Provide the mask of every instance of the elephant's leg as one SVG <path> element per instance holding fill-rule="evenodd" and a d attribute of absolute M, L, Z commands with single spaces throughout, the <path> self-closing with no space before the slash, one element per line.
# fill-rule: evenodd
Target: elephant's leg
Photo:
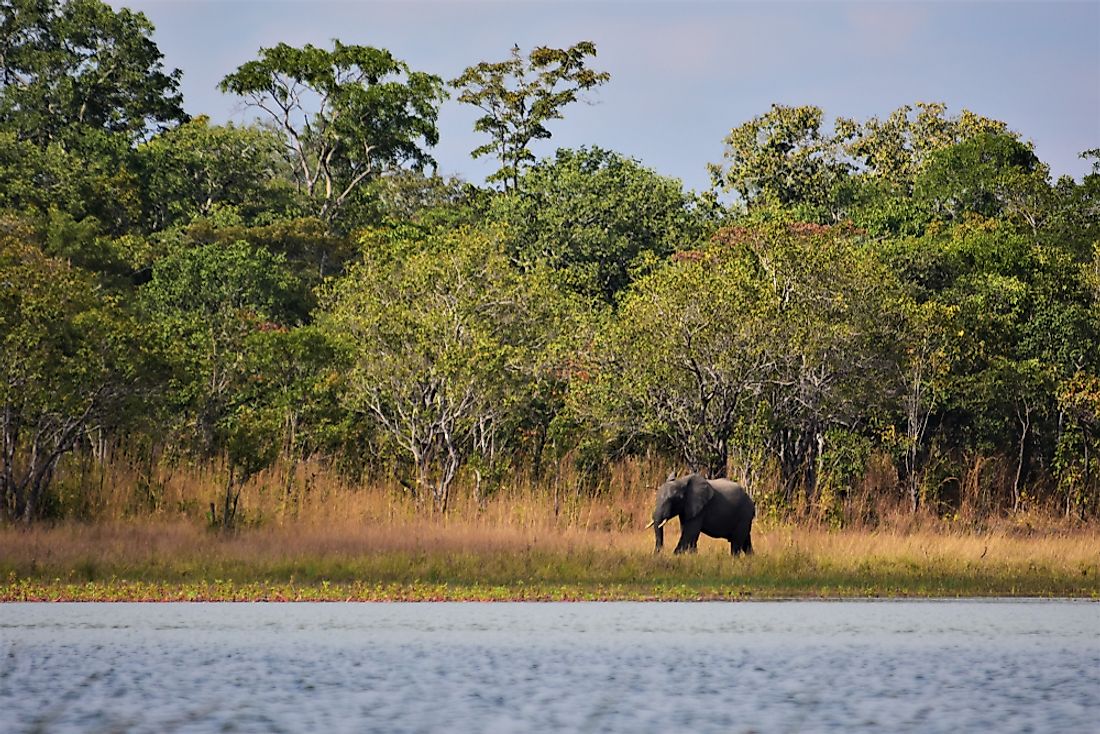
<path fill-rule="evenodd" d="M 681 517 L 681 536 L 673 553 L 695 552 L 697 549 L 697 541 L 702 528 L 703 522 L 701 516 L 692 520 L 685 521 Z"/>
<path fill-rule="evenodd" d="M 754 551 L 753 550 L 751 538 L 751 531 L 746 534 L 745 540 L 743 544 L 741 549 L 744 554 L 748 555 L 752 555 Z"/>

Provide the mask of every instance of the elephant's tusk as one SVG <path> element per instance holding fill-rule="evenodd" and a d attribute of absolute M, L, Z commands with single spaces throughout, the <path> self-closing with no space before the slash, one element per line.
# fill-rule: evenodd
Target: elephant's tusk
<path fill-rule="evenodd" d="M 668 523 L 668 519 L 666 519 L 661 522 L 661 523 L 657 525 L 658 530 L 659 529 L 663 528 L 664 524 Z"/>
<path fill-rule="evenodd" d="M 644 529 L 648 529 L 654 525 L 654 524 L 653 520 L 650 520 Z"/>

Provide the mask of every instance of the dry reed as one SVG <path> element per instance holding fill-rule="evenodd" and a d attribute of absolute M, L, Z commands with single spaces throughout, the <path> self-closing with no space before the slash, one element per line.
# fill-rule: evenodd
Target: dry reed
<path fill-rule="evenodd" d="M 617 464 L 596 486 L 583 487 L 565 471 L 539 482 L 519 481 L 477 498 L 468 488 L 457 493 L 451 511 L 442 516 L 410 498 L 397 483 L 355 484 L 307 463 L 289 473 L 280 467 L 253 480 L 242 493 L 242 526 L 234 533 L 212 531 L 203 510 L 223 489 L 217 468 L 137 478 L 116 467 L 108 470 L 85 496 L 88 521 L 29 527 L 0 527 L 0 598 L 708 598 L 798 596 L 880 596 L 1037 595 L 1100 596 L 1100 533 L 1095 526 L 1068 524 L 1037 513 L 977 525 L 894 509 L 878 511 L 875 527 L 831 528 L 824 523 L 775 521 L 761 516 L 754 527 L 755 557 L 731 560 L 726 543 L 704 538 L 695 557 L 652 556 L 652 534 L 642 529 L 651 511 L 653 488 L 645 480 L 668 470 L 652 459 Z M 236 583 L 236 592 L 207 584 Z M 159 585 L 152 592 L 132 583 Z"/>

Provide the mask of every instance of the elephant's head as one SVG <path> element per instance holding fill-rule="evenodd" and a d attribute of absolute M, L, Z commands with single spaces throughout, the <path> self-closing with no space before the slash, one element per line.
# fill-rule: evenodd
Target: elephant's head
<path fill-rule="evenodd" d="M 664 536 L 663 525 L 674 516 L 680 516 L 682 523 L 695 517 L 701 513 L 715 492 L 706 478 L 698 474 L 693 474 L 677 479 L 674 474 L 670 474 L 667 480 L 658 489 L 655 507 L 651 522 L 646 527 L 653 526 L 655 534 L 655 550 L 660 551 L 663 545 Z"/>

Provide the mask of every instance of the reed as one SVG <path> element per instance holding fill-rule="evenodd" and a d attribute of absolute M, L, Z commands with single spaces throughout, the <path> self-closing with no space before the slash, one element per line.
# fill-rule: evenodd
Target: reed
<path fill-rule="evenodd" d="M 811 508 L 793 517 L 762 513 L 753 528 L 755 557 L 730 558 L 727 543 L 703 538 L 696 556 L 652 555 L 652 535 L 642 529 L 652 510 L 653 478 L 668 471 L 658 459 L 620 461 L 591 485 L 564 467 L 537 482 L 521 476 L 491 490 L 465 482 L 445 516 L 412 497 L 397 482 L 355 482 L 315 464 L 278 467 L 253 479 L 242 491 L 240 527 L 228 533 L 215 530 L 207 509 L 224 488 L 224 469 L 217 466 L 153 471 L 122 462 L 63 479 L 58 500 L 69 519 L 53 525 L 0 526 L 0 599 L 705 599 L 801 597 L 1049 595 L 1100 598 L 1100 528 L 1040 512 L 970 521 L 907 512 L 901 502 L 879 502 L 873 522 L 839 527 Z"/>
<path fill-rule="evenodd" d="M 1027 535 L 1008 527 L 978 535 L 968 532 L 829 530 L 784 524 L 756 528 L 756 556 L 731 559 L 724 542 L 701 542 L 697 556 L 652 555 L 650 535 L 637 528 L 610 531 L 567 526 L 555 529 L 533 523 L 506 525 L 447 517 L 417 517 L 366 522 L 296 522 L 221 534 L 189 522 L 132 522 L 0 530 L 0 579 L 6 579 L 0 598 L 146 598 L 141 586 L 158 589 L 157 598 L 177 598 L 188 590 L 199 598 L 485 598 L 758 598 L 824 596 L 1100 596 L 1100 539 L 1092 529 Z"/>

